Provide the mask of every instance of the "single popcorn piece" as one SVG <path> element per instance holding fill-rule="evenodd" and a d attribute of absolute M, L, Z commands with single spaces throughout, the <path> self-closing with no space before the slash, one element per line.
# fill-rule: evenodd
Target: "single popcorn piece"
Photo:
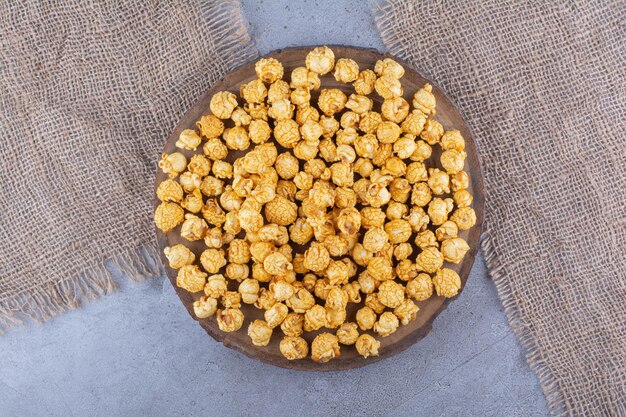
<path fill-rule="evenodd" d="M 238 330 L 242 327 L 244 319 L 244 315 L 242 311 L 238 309 L 229 308 L 222 310 L 218 310 L 217 315 L 217 320 L 218 326 L 221 331 L 228 332 L 233 332 Z"/>
<path fill-rule="evenodd" d="M 201 186 L 203 179 L 199 175 L 186 171 L 181 174 L 179 178 L 179 183 L 185 193 L 192 193 L 193 191 Z"/>
<path fill-rule="evenodd" d="M 231 120 L 234 122 L 235 126 L 247 126 L 251 123 L 252 119 L 252 118 L 243 108 L 239 107 L 237 107 L 233 112 L 231 115 Z"/>
<path fill-rule="evenodd" d="M 226 308 L 240 308 L 241 306 L 241 296 L 238 292 L 234 291 L 227 291 L 222 295 L 221 300 L 222 305 Z"/>
<path fill-rule="evenodd" d="M 443 241 L 441 245 L 441 252 L 443 255 L 445 261 L 456 263 L 460 263 L 470 248 L 466 241 L 461 238 L 452 238 Z"/>
<path fill-rule="evenodd" d="M 293 90 L 289 96 L 290 101 L 297 106 L 308 106 L 311 99 L 311 92 L 307 88 L 299 87 Z"/>
<path fill-rule="evenodd" d="M 419 110 L 414 110 L 404 118 L 401 125 L 402 132 L 412 135 L 416 136 L 420 135 L 424 128 L 427 120 L 427 116 L 423 112 Z"/>
<path fill-rule="evenodd" d="M 213 197 L 218 196 L 223 193 L 224 187 L 224 181 L 220 180 L 215 177 L 208 175 L 203 179 L 198 187 L 202 193 L 208 197 Z M 182 187 L 185 188 L 185 186 Z"/>
<path fill-rule="evenodd" d="M 458 152 L 463 152 L 465 147 L 465 141 L 463 137 L 460 132 L 461 131 L 455 130 L 451 130 L 453 131 L 448 131 L 444 133 L 440 140 L 441 146 L 444 150 L 455 150 Z"/>
<path fill-rule="evenodd" d="M 363 331 L 372 329 L 376 321 L 377 316 L 374 310 L 368 306 L 364 306 L 356 312 L 356 320 L 359 327 Z"/>
<path fill-rule="evenodd" d="M 411 157 L 414 153 L 417 148 L 417 143 L 416 145 L 415 140 L 410 137 L 404 136 L 396 140 L 396 141 L 393 145 L 393 150 L 399 158 L 403 159 L 407 159 Z"/>
<path fill-rule="evenodd" d="M 302 106 L 297 109 L 296 114 L 296 121 L 300 126 L 304 125 L 308 121 L 319 122 L 320 118 L 319 111 L 315 107 L 308 105 L 310 106 Z"/>
<path fill-rule="evenodd" d="M 354 142 L 354 148 L 356 153 L 360 156 L 366 158 L 373 158 L 378 150 L 378 141 L 377 137 L 373 134 L 365 134 L 365 135 L 357 137 Z M 355 164 L 355 171 L 357 167 Z M 362 176 L 369 176 L 370 174 Z"/>
<path fill-rule="evenodd" d="M 402 86 L 399 80 L 388 75 L 383 75 L 376 80 L 375 85 L 375 89 L 378 94 L 385 99 L 390 99 L 396 97 L 400 97 L 403 95 L 403 91 Z"/>
<path fill-rule="evenodd" d="M 181 206 L 172 202 L 162 202 L 156 209 L 154 215 L 154 220 L 157 227 L 165 233 L 169 232 L 183 222 L 185 213 Z"/>
<path fill-rule="evenodd" d="M 376 62 L 374 70 L 379 77 L 385 76 L 389 76 L 396 79 L 399 79 L 403 77 L 405 71 L 402 65 L 390 58 L 386 58 Z"/>
<path fill-rule="evenodd" d="M 406 177 L 410 184 L 415 184 L 420 182 L 424 182 L 428 180 L 428 173 L 425 165 L 421 162 L 413 162 L 407 166 Z"/>
<path fill-rule="evenodd" d="M 311 347 L 311 358 L 314 362 L 325 363 L 335 358 L 340 356 L 339 340 L 335 335 L 328 333 L 320 333 L 313 341 Z"/>
<path fill-rule="evenodd" d="M 437 271 L 443 264 L 444 259 L 442 254 L 437 248 L 433 247 L 426 248 L 417 256 L 416 261 L 418 268 L 423 271 L 429 273 L 433 273 Z"/>
<path fill-rule="evenodd" d="M 326 308 L 326 327 L 330 329 L 336 328 L 346 321 L 347 313 L 345 309 L 336 309 Z"/>
<path fill-rule="evenodd" d="M 465 171 L 461 171 L 456 174 L 451 176 L 451 182 L 452 190 L 454 191 L 458 191 L 463 189 L 467 189 L 469 186 L 469 176 Z"/>
<path fill-rule="evenodd" d="M 326 298 L 326 302 L 325 307 L 328 309 L 338 310 L 342 310 L 346 308 L 348 301 L 348 296 L 346 292 L 342 289 L 338 287 L 335 287 L 330 290 Z"/>
<path fill-rule="evenodd" d="M 271 136 L 272 131 L 267 121 L 263 120 L 252 120 L 248 128 L 248 132 L 249 138 L 252 142 L 256 144 L 260 144 L 268 141 Z"/>
<path fill-rule="evenodd" d="M 394 309 L 394 313 L 399 320 L 402 325 L 406 325 L 410 322 L 416 319 L 417 312 L 419 311 L 419 307 L 410 299 L 404 299 L 401 304 Z"/>
<path fill-rule="evenodd" d="M 399 261 L 401 261 L 407 259 L 413 252 L 413 250 L 411 245 L 412 244 L 404 242 L 406 243 L 401 243 L 395 247 L 393 253 L 395 258 Z"/>
<path fill-rule="evenodd" d="M 179 270 L 177 276 L 177 286 L 182 288 L 192 293 L 202 291 L 204 288 L 206 281 L 207 274 L 201 271 L 197 265 L 183 265 Z"/>
<path fill-rule="evenodd" d="M 203 267 L 208 273 L 215 274 L 223 267 L 225 266 L 227 262 L 226 260 L 224 250 L 210 248 L 203 251 L 200 257 L 200 262 Z"/>
<path fill-rule="evenodd" d="M 367 267 L 367 271 L 370 276 L 377 280 L 382 281 L 386 280 L 393 279 L 393 269 L 390 260 L 385 257 L 379 256 L 373 258 L 370 262 Z"/>
<path fill-rule="evenodd" d="M 266 346 L 269 344 L 273 331 L 273 329 L 263 320 L 255 320 L 249 324 L 247 332 L 254 346 Z"/>
<path fill-rule="evenodd" d="M 196 124 L 197 129 L 200 131 L 200 135 L 208 139 L 218 138 L 222 134 L 224 130 L 224 123 L 214 115 L 210 114 L 202 116 L 200 120 Z"/>
<path fill-rule="evenodd" d="M 408 259 L 406 259 L 398 262 L 395 268 L 396 275 L 403 281 L 409 281 L 415 278 L 418 274 L 418 266 Z"/>
<path fill-rule="evenodd" d="M 378 298 L 383 305 L 387 307 L 394 308 L 398 307 L 404 299 L 404 294 L 405 290 L 403 286 L 399 284 L 392 280 L 389 280 L 382 282 L 378 289 Z"/>
<path fill-rule="evenodd" d="M 305 251 L 304 266 L 310 270 L 314 272 L 321 272 L 325 270 L 328 266 L 330 262 L 330 255 L 328 251 L 323 244 L 315 242 Z"/>
<path fill-rule="evenodd" d="M 228 147 L 234 150 L 243 150 L 247 149 L 250 145 L 250 140 L 247 132 L 245 128 L 241 126 L 235 126 L 232 128 L 226 129 L 223 136 L 225 142 Z"/>
<path fill-rule="evenodd" d="M 371 94 L 374 90 L 374 86 L 377 78 L 375 72 L 369 69 L 367 69 L 360 72 L 357 78 L 353 84 L 356 93 L 362 95 L 367 95 Z"/>
<path fill-rule="evenodd" d="M 228 290 L 227 282 L 222 274 L 216 274 L 210 276 L 207 280 L 204 290 L 205 295 L 216 299 L 222 297 Z"/>
<path fill-rule="evenodd" d="M 467 207 L 471 206 L 471 205 L 473 201 L 473 196 L 465 189 L 462 189 L 455 191 L 453 195 L 453 199 L 456 204 L 459 208 Z"/>
<path fill-rule="evenodd" d="M 198 300 L 193 303 L 193 307 L 194 313 L 197 317 L 201 319 L 206 318 L 213 316 L 216 312 L 218 303 L 216 299 L 204 296 Z"/>
<path fill-rule="evenodd" d="M 287 226 L 293 223 L 297 217 L 297 205 L 285 198 L 279 195 L 276 195 L 273 200 L 269 201 L 265 206 L 265 216 L 268 222 L 277 224 L 281 226 Z"/>
<path fill-rule="evenodd" d="M 268 273 L 272 275 L 276 275 L 280 276 L 287 273 L 287 271 L 294 269 L 291 263 L 281 252 L 274 252 L 266 257 L 263 262 L 263 267 Z M 285 300 L 288 296 L 284 298 Z"/>
<path fill-rule="evenodd" d="M 434 198 L 428 205 L 428 215 L 433 225 L 440 225 L 447 221 L 449 213 L 453 210 L 454 205 L 453 200 L 449 198 L 445 199 L 438 198 Z"/>
<path fill-rule="evenodd" d="M 212 113 L 217 117 L 221 119 L 229 119 L 233 111 L 237 106 L 237 98 L 235 94 L 225 91 L 214 94 L 210 101 L 210 105 L 209 106 Z"/>
<path fill-rule="evenodd" d="M 364 235 L 362 244 L 364 249 L 370 252 L 377 252 L 381 250 L 389 241 L 389 237 L 385 230 L 379 227 L 375 227 L 368 230 Z"/>
<path fill-rule="evenodd" d="M 373 104 L 373 100 L 366 96 L 355 94 L 351 94 L 347 102 L 345 102 L 345 107 L 351 110 L 351 111 L 360 115 L 364 114 L 372 110 Z"/>
<path fill-rule="evenodd" d="M 258 295 L 258 300 L 253 304 L 256 308 L 264 310 L 268 310 L 276 304 L 276 300 L 273 298 L 273 294 L 266 288 L 261 288 Z"/>
<path fill-rule="evenodd" d="M 220 226 L 225 222 L 226 216 L 224 212 L 219 205 L 215 199 L 208 199 L 205 204 L 201 211 L 202 216 L 207 222 L 209 224 L 216 226 Z"/>
<path fill-rule="evenodd" d="M 380 143 L 388 143 L 392 144 L 396 142 L 399 138 L 401 133 L 401 128 L 396 123 L 389 121 L 382 121 L 378 126 L 376 130 L 376 135 Z"/>
<path fill-rule="evenodd" d="M 232 165 L 227 162 L 219 160 L 214 162 L 212 170 L 213 174 L 219 179 L 228 179 L 232 178 L 233 174 L 233 169 Z"/>
<path fill-rule="evenodd" d="M 435 195 L 439 195 L 450 192 L 450 179 L 447 173 L 436 168 L 431 168 L 427 171 L 429 172 L 428 185 L 432 191 Z"/>
<path fill-rule="evenodd" d="M 280 350 L 284 357 L 290 360 L 296 360 L 305 358 L 309 352 L 309 348 L 306 340 L 301 337 L 285 336 L 280 343 Z"/>
<path fill-rule="evenodd" d="M 325 115 L 329 117 L 342 110 L 346 107 L 347 103 L 347 97 L 341 90 L 337 89 L 322 89 L 318 101 L 318 107 Z"/>
<path fill-rule="evenodd" d="M 169 266 L 174 269 L 179 269 L 186 265 L 191 265 L 195 260 L 195 255 L 185 246 L 181 244 L 178 244 L 171 247 L 167 247 L 164 249 L 164 253 L 169 262 Z"/>
<path fill-rule="evenodd" d="M 214 161 L 224 159 L 228 154 L 228 149 L 226 145 L 218 138 L 212 138 L 205 143 L 203 147 L 203 153 L 210 159 Z"/>
<path fill-rule="evenodd" d="M 259 79 L 266 83 L 270 84 L 282 78 L 284 73 L 283 65 L 279 61 L 274 58 L 263 58 L 258 61 L 255 65 L 255 71 Z"/>
<path fill-rule="evenodd" d="M 169 202 L 180 203 L 183 198 L 183 191 L 180 185 L 174 180 L 169 179 L 160 183 L 158 187 L 156 192 L 157 198 L 163 202 Z"/>
<path fill-rule="evenodd" d="M 432 281 L 434 285 L 436 292 L 438 296 L 442 296 L 446 298 L 450 298 L 456 296 L 461 288 L 461 281 L 459 275 L 454 271 L 450 269 L 446 268 L 441 268 L 436 274 Z"/>
<path fill-rule="evenodd" d="M 321 82 L 319 78 L 319 74 L 315 72 L 311 71 L 304 67 L 297 67 L 292 71 L 290 84 L 291 88 L 304 88 L 310 90 L 316 90 L 320 88 Z"/>
<path fill-rule="evenodd" d="M 277 302 L 270 307 L 272 308 L 267 309 L 264 314 L 264 317 L 266 321 L 271 328 L 274 328 L 280 325 L 287 316 L 288 314 L 288 308 L 284 303 Z"/>
<path fill-rule="evenodd" d="M 238 291 L 241 295 L 242 302 L 246 304 L 252 304 L 256 303 L 259 297 L 260 286 L 258 280 L 247 278 L 249 279 L 245 279 L 239 284 Z"/>
<path fill-rule="evenodd" d="M 361 292 L 365 294 L 371 294 L 377 289 L 381 282 L 376 280 L 367 273 L 367 271 L 362 271 L 358 278 L 358 283 L 360 287 Z"/>
<path fill-rule="evenodd" d="M 185 215 L 185 220 L 182 225 L 181 230 L 181 236 L 187 240 L 192 241 L 202 240 L 205 234 L 208 229 L 207 223 L 201 218 L 195 215 L 189 213 Z"/>
<path fill-rule="evenodd" d="M 477 220 L 475 211 L 470 207 L 461 207 L 456 210 L 449 219 L 456 223 L 459 229 L 464 230 L 468 230 L 475 225 Z"/>
<path fill-rule="evenodd" d="M 377 322 L 374 325 L 373 329 L 379 336 L 386 337 L 390 335 L 396 331 L 399 326 L 399 321 L 397 317 L 391 312 L 382 312 Z"/>
<path fill-rule="evenodd" d="M 440 241 L 457 237 L 458 233 L 458 228 L 455 222 L 449 221 L 445 221 L 440 227 L 435 230 L 436 238 Z"/>
<path fill-rule="evenodd" d="M 267 105 L 264 103 L 257 104 L 245 103 L 243 106 L 244 111 L 246 111 L 250 116 L 252 120 L 262 120 L 267 121 L 268 117 L 267 111 L 268 113 Z"/>
<path fill-rule="evenodd" d="M 440 123 L 433 119 L 430 118 L 425 121 L 424 128 L 420 134 L 420 138 L 427 142 L 430 145 L 434 145 L 440 142 L 440 140 L 444 132 L 444 128 Z"/>
<path fill-rule="evenodd" d="M 418 233 L 415 239 L 415 243 L 419 248 L 424 249 L 431 246 L 434 247 L 438 247 L 439 245 L 436 238 L 435 234 L 430 230 L 425 230 L 419 233 Z"/>
<path fill-rule="evenodd" d="M 378 298 L 378 293 L 371 293 L 373 294 L 368 294 L 365 298 L 365 305 L 373 310 L 377 314 L 381 314 L 384 310 L 385 312 L 385 306 Z"/>
<path fill-rule="evenodd" d="M 276 158 L 275 168 L 279 176 L 284 179 L 291 179 L 295 177 L 299 170 L 299 163 L 297 159 L 292 154 L 288 153 L 282 153 Z"/>
<path fill-rule="evenodd" d="M 413 101 L 412 103 L 414 108 L 421 111 L 425 114 L 434 116 L 436 113 L 436 101 L 435 97 L 432 92 L 432 86 L 427 83 L 419 90 L 414 94 Z"/>
<path fill-rule="evenodd" d="M 183 149 L 195 151 L 201 142 L 201 138 L 195 130 L 191 129 L 185 129 L 180 133 L 179 138 L 174 145 L 177 147 Z"/>
<path fill-rule="evenodd" d="M 372 336 L 368 334 L 362 334 L 357 338 L 355 345 L 358 353 L 365 358 L 372 356 L 378 356 L 379 354 L 380 342 L 378 341 Z"/>
<path fill-rule="evenodd" d="M 411 226 L 414 232 L 420 232 L 424 230 L 428 225 L 430 221 L 430 218 L 422 208 L 417 206 L 413 206 L 408 214 L 405 218 Z"/>
<path fill-rule="evenodd" d="M 465 152 L 461 152 L 451 149 L 452 150 L 447 150 L 442 153 L 440 159 L 443 168 L 450 174 L 455 174 L 463 170 L 466 155 Z"/>
<path fill-rule="evenodd" d="M 232 280 L 241 281 L 245 280 L 249 277 L 250 271 L 248 264 L 231 264 L 233 263 L 227 265 L 225 271 L 226 277 Z"/>
<path fill-rule="evenodd" d="M 348 265 L 344 262 L 340 261 L 336 261 L 331 259 L 326 269 L 325 274 L 329 281 L 331 285 L 342 285 L 348 282 L 349 277 L 349 269 Z"/>
<path fill-rule="evenodd" d="M 304 315 L 293 312 L 287 315 L 281 324 L 280 327 L 285 336 L 289 336 L 294 337 L 300 336 L 303 332 L 304 319 Z"/>
<path fill-rule="evenodd" d="M 307 69 L 321 75 L 328 73 L 332 70 L 335 64 L 335 58 L 334 54 L 332 50 L 326 46 L 317 47 L 308 53 L 305 60 Z"/>
<path fill-rule="evenodd" d="M 272 104 L 278 100 L 289 99 L 290 93 L 291 92 L 289 84 L 285 81 L 281 80 L 277 80 L 277 81 L 271 84 L 268 90 L 267 103 Z"/>
<path fill-rule="evenodd" d="M 183 153 L 175 152 L 171 154 L 163 154 L 161 159 L 159 162 L 159 166 L 165 174 L 167 174 L 171 179 L 175 178 L 179 174 L 184 171 L 187 165 L 187 160 Z"/>
<path fill-rule="evenodd" d="M 347 322 L 340 325 L 340 326 L 336 333 L 339 343 L 346 345 L 354 345 L 356 342 L 359 336 L 358 328 L 356 323 Z"/>
<path fill-rule="evenodd" d="M 381 114 L 375 111 L 368 111 L 368 112 L 361 114 L 361 116 L 359 124 L 359 128 L 362 132 L 371 134 L 375 134 L 379 126 L 383 121 Z"/>
<path fill-rule="evenodd" d="M 426 300 L 432 296 L 433 290 L 433 284 L 430 275 L 424 273 L 420 273 L 412 280 L 407 283 L 406 288 L 406 292 L 407 296 L 417 301 L 422 301 Z"/>
<path fill-rule="evenodd" d="M 186 195 L 184 199 L 181 203 L 181 205 L 184 209 L 193 213 L 199 213 L 204 206 L 204 202 L 201 191 L 199 189 L 195 189 L 192 193 Z"/>
<path fill-rule="evenodd" d="M 315 300 L 312 294 L 305 288 L 300 288 L 290 297 L 286 301 L 287 306 L 292 309 L 296 313 L 304 313 L 315 305 Z"/>
<path fill-rule="evenodd" d="M 282 146 L 286 148 L 293 148 L 297 144 L 301 137 L 299 127 L 297 123 L 293 120 L 288 119 L 284 120 L 281 120 L 276 123 L 274 130 L 274 136 L 277 142 Z"/>
<path fill-rule="evenodd" d="M 308 332 L 317 330 L 327 325 L 326 313 L 326 309 L 322 306 L 317 304 L 311 308 L 304 313 L 305 320 L 304 323 L 304 330 Z"/>
<path fill-rule="evenodd" d="M 268 116 L 276 120 L 290 120 L 292 119 L 295 107 L 288 98 L 284 98 L 276 100 L 272 103 L 268 110 Z"/>
<path fill-rule="evenodd" d="M 248 242 L 242 239 L 235 239 L 230 242 L 228 249 L 228 261 L 232 263 L 244 264 L 250 261 L 251 256 L 250 251 L 250 246 Z"/>
<path fill-rule="evenodd" d="M 396 219 L 398 220 L 393 220 L 385 224 L 385 231 L 389 238 L 389 242 L 393 244 L 397 244 L 401 243 L 406 242 L 410 239 L 412 232 L 411 226 L 408 221 L 401 219 Z"/>
<path fill-rule="evenodd" d="M 384 212 L 380 208 L 370 207 L 364 207 L 361 211 L 362 225 L 367 229 L 378 227 L 378 228 L 383 227 L 385 220 L 386 216 Z"/>
<path fill-rule="evenodd" d="M 211 163 L 209 159 L 205 156 L 200 154 L 197 154 L 191 157 L 187 168 L 191 173 L 201 177 L 208 175 L 211 169 Z"/>
<path fill-rule="evenodd" d="M 421 140 L 416 141 L 417 146 L 416 150 L 410 158 L 413 161 L 422 162 L 426 160 L 431 157 L 432 151 L 432 147 L 428 144 Z"/>
<path fill-rule="evenodd" d="M 313 120 L 307 120 L 300 128 L 300 132 L 303 140 L 314 143 L 324 134 L 324 130 L 322 126 L 317 122 Z"/>
<path fill-rule="evenodd" d="M 356 129 L 360 120 L 360 116 L 359 114 L 352 111 L 348 111 L 343 113 L 340 119 L 340 126 L 344 129 L 346 129 L 351 128 Z"/>
<path fill-rule="evenodd" d="M 334 77 L 338 82 L 349 83 L 354 81 L 358 78 L 359 72 L 359 67 L 357 63 L 351 59 L 341 58 L 337 60 L 335 66 Z"/>
<path fill-rule="evenodd" d="M 243 99 L 248 103 L 263 103 L 268 93 L 267 89 L 264 84 L 262 80 L 258 79 L 253 80 L 246 84 L 242 84 L 240 88 L 240 94 Z"/>

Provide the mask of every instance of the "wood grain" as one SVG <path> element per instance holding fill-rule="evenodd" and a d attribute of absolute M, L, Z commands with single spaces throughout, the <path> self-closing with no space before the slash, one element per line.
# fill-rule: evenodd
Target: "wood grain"
<path fill-rule="evenodd" d="M 183 243 L 191 248 L 198 258 L 205 245 L 201 242 L 189 242 L 180 238 L 180 226 L 167 234 L 155 229 L 162 262 L 169 278 L 179 297 L 189 313 L 211 336 L 225 345 L 257 360 L 280 367 L 309 371 L 326 371 L 345 370 L 367 365 L 392 356 L 404 350 L 428 334 L 437 315 L 459 296 L 449 299 L 433 296 L 428 300 L 417 303 L 420 309 L 415 320 L 386 338 L 376 338 L 381 341 L 380 356 L 365 359 L 360 357 L 353 346 L 341 346 L 341 357 L 324 364 L 317 364 L 310 360 L 288 361 L 281 354 L 278 346 L 283 334 L 277 327 L 269 345 L 265 347 L 253 346 L 247 334 L 247 327 L 251 320 L 262 318 L 262 312 L 250 305 L 241 305 L 246 317 L 243 327 L 236 333 L 224 333 L 219 330 L 214 316 L 208 319 L 197 319 L 193 313 L 192 303 L 203 294 L 191 294 L 176 286 L 176 270 L 170 269 L 162 250 L 167 246 Z M 464 288 L 478 248 L 483 219 L 484 204 L 483 183 L 476 146 L 469 128 L 465 123 L 459 110 L 434 82 L 426 78 L 406 63 L 390 55 L 373 50 L 344 46 L 331 46 L 337 58 L 353 58 L 361 69 L 373 68 L 377 60 L 390 57 L 403 64 L 406 70 L 402 83 L 404 90 L 404 98 L 410 103 L 414 92 L 427 82 L 433 84 L 433 92 L 437 100 L 437 114 L 435 119 L 442 123 L 446 130 L 459 129 L 465 139 L 467 156 L 465 168 L 471 179 L 469 190 L 474 197 L 473 206 L 477 216 L 477 224 L 470 231 L 460 231 L 459 236 L 467 240 L 471 248 L 460 265 L 447 263 L 443 266 L 453 269 L 459 273 Z M 164 153 L 182 152 L 174 146 L 181 131 L 188 128 L 194 128 L 195 122 L 203 115 L 209 113 L 209 103 L 213 93 L 228 90 L 238 94 L 240 85 L 256 78 L 254 63 L 249 63 L 231 72 L 201 97 L 198 101 L 182 118 L 165 144 Z M 297 47 L 272 52 L 268 56 L 276 58 L 284 64 L 286 79 L 293 69 L 304 64 L 305 56 L 313 47 Z M 322 88 L 339 88 L 348 95 L 355 92 L 350 84 L 338 83 L 330 73 L 321 77 Z M 439 166 L 439 147 L 433 147 L 433 154 L 426 166 Z M 155 189 L 167 177 L 158 169 L 155 180 Z M 354 321 L 354 316 L 357 306 L 351 303 L 348 313 L 348 320 Z M 374 92 L 370 97 L 374 100 L 378 109 L 383 100 Z M 319 331 L 303 336 L 310 342 Z M 228 157 L 231 161 L 242 154 L 233 153 Z M 312 101 L 317 100 L 319 90 L 313 94 Z M 418 252 L 416 247 L 412 256 L 413 261 Z M 183 151 L 189 157 L 195 152 Z M 236 289 L 236 283 L 231 283 L 232 289 Z M 160 203 L 155 197 L 155 207 Z M 298 252 L 304 248 L 295 248 Z M 335 330 L 323 329 L 331 332 Z"/>

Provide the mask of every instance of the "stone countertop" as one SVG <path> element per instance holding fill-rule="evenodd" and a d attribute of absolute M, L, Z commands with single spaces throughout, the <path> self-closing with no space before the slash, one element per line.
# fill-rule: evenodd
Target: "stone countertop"
<path fill-rule="evenodd" d="M 260 416 L 302 415 L 487 416 L 548 416 L 546 402 L 536 377 L 529 369 L 517 340 L 507 323 L 493 284 L 487 274 L 480 252 L 461 297 L 436 319 L 431 333 L 422 341 L 393 358 L 357 370 L 331 373 L 303 373 L 277 368 L 256 362 L 215 342 L 188 315 L 168 281 L 163 277 L 138 283 L 126 280 L 117 273 L 118 291 L 80 309 L 60 316 L 43 325 L 31 323 L 12 329 L 0 338 L 0 416 L 193 416 L 255 415 Z M 244 1 L 242 6 L 261 54 L 286 46 L 327 44 L 347 44 L 384 49 L 375 27 L 367 2 L 355 0 L 295 2 L 287 0 Z"/>

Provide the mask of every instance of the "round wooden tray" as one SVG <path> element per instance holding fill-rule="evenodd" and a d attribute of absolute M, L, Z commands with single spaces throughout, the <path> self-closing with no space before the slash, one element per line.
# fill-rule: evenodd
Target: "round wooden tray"
<path fill-rule="evenodd" d="M 427 335 L 431 331 L 433 319 L 457 297 L 450 299 L 434 296 L 427 300 L 417 303 L 420 309 L 415 320 L 405 326 L 400 326 L 396 332 L 386 338 L 377 337 L 381 344 L 379 357 L 362 358 L 353 346 L 341 346 L 341 356 L 325 364 L 314 363 L 310 358 L 290 362 L 282 356 L 278 347 L 282 334 L 278 327 L 275 331 L 269 345 L 265 347 L 253 346 L 247 334 L 247 327 L 251 321 L 262 317 L 262 312 L 253 306 L 242 304 L 246 319 L 241 329 L 232 333 L 225 333 L 219 330 L 214 316 L 207 319 L 199 319 L 194 316 L 192 303 L 203 294 L 191 294 L 176 285 L 176 270 L 170 268 L 163 252 L 164 247 L 182 243 L 194 250 L 198 260 L 204 248 L 203 242 L 189 242 L 180 238 L 180 226 L 167 234 L 155 229 L 162 262 L 172 285 L 191 316 L 215 339 L 227 346 L 257 360 L 280 367 L 310 371 L 323 371 L 344 370 L 364 366 L 395 355 Z M 459 272 L 464 288 L 478 248 L 484 210 L 483 182 L 476 147 L 471 134 L 459 111 L 445 94 L 433 83 L 400 59 L 375 50 L 343 46 L 331 46 L 337 58 L 353 58 L 361 69 L 373 69 L 376 61 L 390 56 L 405 67 L 405 75 L 401 80 L 404 90 L 404 98 L 411 104 L 413 94 L 426 83 L 431 83 L 437 102 L 437 113 L 435 119 L 442 123 L 446 130 L 459 129 L 465 139 L 467 156 L 465 170 L 469 173 L 471 180 L 469 190 L 474 197 L 473 206 L 477 216 L 477 223 L 470 231 L 460 231 L 459 236 L 465 239 L 471 248 L 460 265 L 446 262 L 445 266 Z M 180 121 L 165 144 L 163 153 L 182 152 L 189 158 L 194 152 L 180 150 L 174 146 L 182 130 L 195 127 L 195 122 L 203 115 L 209 113 L 209 102 L 215 92 L 227 90 L 238 94 L 240 85 L 256 78 L 253 61 L 229 73 L 202 96 Z M 304 66 L 305 56 L 314 47 L 296 47 L 272 52 L 267 56 L 277 58 L 285 67 L 285 80 L 289 78 L 291 72 L 295 67 Z M 352 85 L 336 82 L 331 73 L 320 77 L 322 82 L 322 88 L 339 88 L 348 95 L 354 92 Z M 435 146 L 427 166 L 439 166 L 439 147 Z M 168 177 L 158 170 L 155 180 L 155 188 Z M 349 303 L 348 320 L 353 321 L 357 306 Z M 370 97 L 375 101 L 375 108 L 379 108 L 383 100 L 374 92 Z M 319 331 L 302 336 L 310 343 Z M 320 90 L 312 93 L 312 102 L 316 102 Z M 411 257 L 412 260 L 420 252 L 416 249 Z M 233 159 L 242 154 L 228 155 Z M 155 207 L 161 202 L 154 198 Z M 236 283 L 232 283 L 232 290 L 236 290 Z M 326 328 L 321 330 L 335 332 Z M 200 147 L 196 153 L 202 152 Z"/>

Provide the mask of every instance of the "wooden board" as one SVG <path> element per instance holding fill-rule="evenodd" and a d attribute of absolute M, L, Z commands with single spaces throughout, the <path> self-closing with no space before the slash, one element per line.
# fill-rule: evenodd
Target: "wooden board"
<path fill-rule="evenodd" d="M 192 303 L 203 294 L 191 294 L 176 286 L 176 270 L 170 269 L 163 253 L 164 247 L 182 243 L 188 246 L 196 253 L 197 259 L 204 248 L 203 242 L 189 242 L 180 238 L 180 226 L 166 234 L 156 229 L 158 244 L 167 274 L 179 297 L 191 316 L 214 338 L 229 347 L 262 362 L 286 368 L 310 371 L 324 371 L 345 370 L 363 366 L 395 355 L 424 337 L 431 331 L 434 318 L 457 298 L 447 299 L 434 296 L 427 300 L 417 303 L 420 309 L 416 320 L 400 328 L 390 336 L 383 338 L 376 336 L 381 342 L 380 356 L 365 359 L 358 355 L 354 346 L 341 346 L 341 356 L 327 363 L 319 365 L 308 358 L 289 362 L 281 354 L 278 346 L 283 334 L 279 328 L 275 329 L 270 344 L 265 347 L 253 346 L 247 334 L 247 328 L 250 321 L 262 317 L 262 312 L 253 306 L 242 304 L 246 319 L 242 328 L 235 333 L 224 333 L 219 330 L 215 318 L 197 319 L 193 313 Z M 474 197 L 473 206 L 477 216 L 477 224 L 470 231 L 460 231 L 459 236 L 466 240 L 471 248 L 460 265 L 446 262 L 444 266 L 459 272 L 464 288 L 478 248 L 484 209 L 483 182 L 476 147 L 469 129 L 463 120 L 461 113 L 434 82 L 427 79 L 404 62 L 388 54 L 384 54 L 375 50 L 343 46 L 331 46 L 337 58 L 353 58 L 359 65 L 360 69 L 373 68 L 377 60 L 390 57 L 402 63 L 406 71 L 401 81 L 404 89 L 404 98 L 411 104 L 413 94 L 427 82 L 433 84 L 433 92 L 437 100 L 437 113 L 435 119 L 442 123 L 446 130 L 459 129 L 465 139 L 467 156 L 465 168 L 471 178 L 469 190 Z M 195 127 L 195 121 L 209 112 L 209 102 L 213 94 L 219 91 L 229 90 L 238 95 L 240 85 L 255 79 L 254 61 L 229 73 L 200 98 L 196 104 L 186 113 L 165 144 L 163 153 L 182 152 L 189 157 L 195 153 L 178 149 L 174 146 L 182 130 Z M 272 52 L 268 56 L 278 59 L 285 67 L 285 80 L 289 78 L 291 71 L 298 66 L 304 66 L 305 56 L 313 47 L 297 47 Z M 348 95 L 354 92 L 352 85 L 336 82 L 331 73 L 321 77 L 322 88 L 339 88 Z M 439 166 L 439 147 L 435 146 L 427 166 Z M 155 181 L 155 189 L 167 177 L 158 169 Z M 355 305 L 350 303 L 348 311 L 348 320 L 354 321 Z M 370 96 L 374 101 L 378 110 L 383 100 L 374 92 Z M 310 343 L 318 331 L 303 336 Z M 316 102 L 320 90 L 312 93 L 312 102 Z M 242 153 L 234 153 L 228 157 L 231 161 Z M 411 260 L 420 252 L 416 247 Z M 237 284 L 233 282 L 229 288 L 234 291 Z M 160 203 L 155 197 L 155 207 Z M 414 234 L 409 242 L 413 244 Z M 331 332 L 335 330 L 321 329 Z"/>

